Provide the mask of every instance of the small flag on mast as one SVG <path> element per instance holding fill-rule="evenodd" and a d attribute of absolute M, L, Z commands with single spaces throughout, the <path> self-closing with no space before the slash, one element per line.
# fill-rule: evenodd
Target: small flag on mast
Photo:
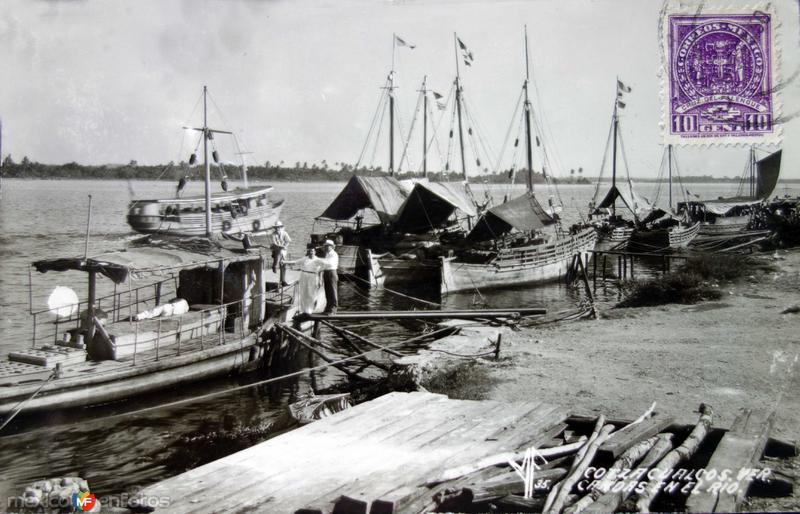
<path fill-rule="evenodd" d="M 472 52 L 468 50 L 467 46 L 465 44 L 461 39 L 457 37 L 457 42 L 462 52 L 465 66 L 471 66 L 474 60 L 474 56 Z"/>
<path fill-rule="evenodd" d="M 432 91 L 433 94 L 435 99 L 438 100 L 444 97 L 443 96 L 443 95 L 435 91 Z"/>
<path fill-rule="evenodd" d="M 403 47 L 408 47 L 409 49 L 413 49 L 417 46 L 407 42 L 401 38 L 399 36 L 395 35 L 395 41 L 397 45 Z"/>
<path fill-rule="evenodd" d="M 630 93 L 632 90 L 632 88 L 624 84 L 621 80 L 617 79 L 617 101 L 616 103 L 618 108 L 623 109 L 626 107 L 626 103 L 621 100 L 624 96 L 624 93 Z"/>

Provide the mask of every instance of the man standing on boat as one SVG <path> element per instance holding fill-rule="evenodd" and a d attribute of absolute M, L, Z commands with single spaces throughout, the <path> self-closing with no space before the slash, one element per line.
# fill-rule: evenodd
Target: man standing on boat
<path fill-rule="evenodd" d="M 286 272 L 286 266 L 285 262 L 288 247 L 291 242 L 291 238 L 284 229 L 281 221 L 277 221 L 274 227 L 271 243 L 272 259 L 273 257 L 272 269 L 273 273 L 280 273 L 280 282 L 283 287 L 289 284 L 285 281 Z"/>
<path fill-rule="evenodd" d="M 325 314 L 335 314 L 338 307 L 338 255 L 334 249 L 335 246 L 332 240 L 325 240 L 323 246 L 324 250 L 323 280 L 326 299 L 326 305 Z"/>

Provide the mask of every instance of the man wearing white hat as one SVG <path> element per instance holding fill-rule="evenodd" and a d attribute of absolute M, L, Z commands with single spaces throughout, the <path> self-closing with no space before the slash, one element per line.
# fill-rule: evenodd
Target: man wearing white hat
<path fill-rule="evenodd" d="M 275 225 L 271 241 L 271 248 L 273 261 L 272 268 L 273 273 L 280 273 L 280 281 L 281 285 L 288 285 L 285 279 L 286 266 L 285 262 L 288 247 L 292 240 L 284 229 L 281 221 L 277 221 Z"/>
<path fill-rule="evenodd" d="M 324 251 L 323 262 L 323 281 L 326 299 L 326 305 L 325 314 L 335 314 L 338 308 L 338 255 L 334 249 L 335 246 L 332 240 L 325 240 L 323 244 Z"/>

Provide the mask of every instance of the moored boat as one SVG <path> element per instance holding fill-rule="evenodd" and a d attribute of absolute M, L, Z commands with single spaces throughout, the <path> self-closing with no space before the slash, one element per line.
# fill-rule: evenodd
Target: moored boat
<path fill-rule="evenodd" d="M 441 295 L 458 292 L 547 282 L 566 277 L 571 262 L 577 257 L 586 261 L 590 250 L 594 249 L 597 239 L 595 228 L 588 226 L 574 226 L 568 231 L 562 229 L 559 218 L 552 207 L 547 209 L 539 203 L 534 193 L 534 161 L 532 140 L 535 136 L 538 145 L 545 139 L 542 133 L 533 134 L 540 124 L 531 122 L 532 106 L 528 96 L 529 87 L 527 33 L 525 39 L 526 75 L 521 96 L 525 146 L 526 193 L 490 208 L 481 215 L 465 240 L 472 247 L 455 250 L 452 256 L 441 257 Z M 543 175 L 545 170 L 546 151 L 541 155 Z"/>
<path fill-rule="evenodd" d="M 260 187 L 238 188 L 230 192 L 219 192 L 211 195 L 211 230 L 213 234 L 225 233 L 234 234 L 264 231 L 273 227 L 278 220 L 284 200 L 273 200 L 270 196 L 273 186 Z M 163 234 L 183 236 L 206 236 L 205 199 L 202 195 L 191 197 L 144 200 L 136 200 L 130 203 L 127 218 L 128 223 L 135 231 L 145 234 Z"/>
<path fill-rule="evenodd" d="M 88 280 L 88 297 L 80 303 L 62 303 L 32 315 L 33 336 L 31 349 L 11 352 L 0 369 L 0 414 L 60 409 L 115 401 L 216 376 L 253 370 L 259 366 L 270 347 L 264 332 L 275 322 L 288 320 L 296 309 L 295 289 L 280 289 L 268 276 L 269 256 L 253 250 L 245 250 L 229 241 L 177 240 L 165 245 L 148 244 L 86 258 L 81 257 L 40 260 L 32 264 L 39 273 L 77 271 L 86 273 Z M 96 294 L 103 286 L 100 277 L 110 278 L 115 292 L 104 296 Z M 145 284 L 133 288 L 132 280 L 143 280 Z"/>
<path fill-rule="evenodd" d="M 174 198 L 132 201 L 128 207 L 127 221 L 133 230 L 146 234 L 165 234 L 177 236 L 210 236 L 221 233 L 238 234 L 264 231 L 273 227 L 278 220 L 284 200 L 271 198 L 272 186 L 248 187 L 246 171 L 246 165 L 242 162 L 242 173 L 243 187 L 228 191 L 227 177 L 223 171 L 222 192 L 211 193 L 208 143 L 214 139 L 214 134 L 233 135 L 228 131 L 214 129 L 207 127 L 207 87 L 203 87 L 203 126 L 199 128 L 184 127 L 183 129 L 202 132 L 205 179 L 205 196 L 181 197 L 181 192 L 186 183 L 186 178 L 181 178 Z M 211 152 L 214 163 L 219 164 L 219 156 L 216 149 Z M 193 166 L 197 155 L 193 153 L 188 163 Z"/>
<path fill-rule="evenodd" d="M 725 236 L 736 237 L 751 229 L 758 229 L 753 218 L 760 210 L 765 201 L 772 195 L 780 174 L 781 154 L 780 150 L 771 154 L 760 160 L 756 159 L 755 148 L 751 148 L 748 157 L 748 162 L 739 187 L 739 194 L 732 197 L 721 197 L 709 200 L 687 200 L 678 204 L 678 212 L 686 215 L 690 220 L 700 222 L 698 241 L 706 239 L 718 239 Z"/>
<path fill-rule="evenodd" d="M 598 231 L 598 243 L 602 249 L 624 248 L 640 220 L 648 215 L 653 209 L 651 202 L 636 191 L 623 152 L 623 163 L 625 163 L 626 181 L 618 182 L 617 178 L 618 156 L 621 137 L 620 130 L 619 109 L 625 109 L 624 95 L 631 92 L 631 88 L 625 85 L 621 80 L 617 79 L 611 127 L 594 196 L 591 202 L 588 217 L 589 222 Z M 601 182 L 606 164 L 609 146 L 612 146 L 611 167 L 611 185 L 602 199 L 598 201 Z M 616 208 L 619 200 L 627 210 L 628 218 Z"/>

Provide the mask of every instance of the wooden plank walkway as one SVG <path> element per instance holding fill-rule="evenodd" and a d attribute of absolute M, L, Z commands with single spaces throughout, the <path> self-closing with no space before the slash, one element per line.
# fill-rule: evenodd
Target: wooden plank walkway
<path fill-rule="evenodd" d="M 565 408 L 534 401 L 522 403 L 503 403 L 491 401 L 450 400 L 446 396 L 428 393 L 391 393 L 146 488 L 140 493 L 146 497 L 170 497 L 169 512 L 294 512 L 306 508 L 313 512 L 331 512 L 336 501 L 343 495 L 362 502 L 367 513 L 371 502 L 384 498 L 393 498 L 401 490 L 417 495 L 425 482 L 450 467 L 472 463 L 485 456 L 541 444 L 550 437 L 546 432 L 565 420 L 568 414 Z"/>

